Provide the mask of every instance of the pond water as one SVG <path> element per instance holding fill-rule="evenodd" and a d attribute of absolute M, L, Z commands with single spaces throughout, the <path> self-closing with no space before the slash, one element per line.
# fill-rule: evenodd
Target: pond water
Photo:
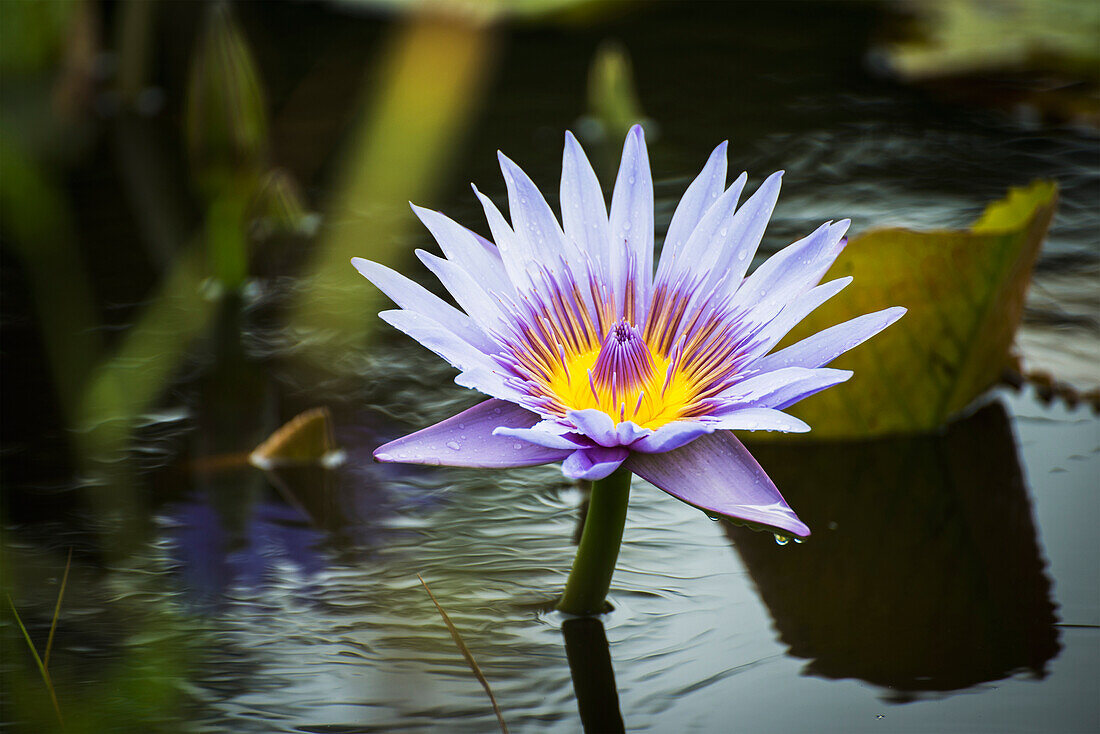
<path fill-rule="evenodd" d="M 748 444 L 814 535 L 804 543 L 781 545 L 770 535 L 714 521 L 636 478 L 609 612 L 598 620 L 570 620 L 551 610 L 570 566 L 586 496 L 553 466 L 494 472 L 372 463 L 370 453 L 381 442 L 452 414 L 477 398 L 453 385 L 451 370 L 406 338 L 385 334 L 346 360 L 354 369 L 334 381 L 312 382 L 292 364 L 298 346 L 272 325 L 266 305 L 294 286 L 276 279 L 239 309 L 226 308 L 213 338 L 201 343 L 122 461 L 132 484 L 107 496 L 74 477 L 49 389 L 19 266 L 5 264 L 3 581 L 35 641 L 46 639 L 68 550 L 74 553 L 49 666 L 69 731 L 384 732 L 497 730 L 493 710 L 416 576 L 427 581 L 487 677 L 511 731 L 789 732 L 1087 732 L 1100 730 L 1100 551 L 1093 532 L 1100 514 L 1100 421 L 1088 405 L 1049 399 L 1034 387 L 998 388 L 938 435 L 847 444 Z M 1021 339 L 1025 361 L 1086 389 L 1098 385 L 1099 143 L 1094 131 L 1036 126 L 1029 117 L 950 106 L 871 74 L 867 60 L 885 11 L 869 4 L 666 6 L 577 26 L 521 26 L 500 39 L 497 71 L 438 208 L 482 230 L 467 179 L 495 198 L 503 193 L 493 151 L 509 152 L 546 191 L 556 190 L 562 129 L 585 130 L 583 88 L 593 49 L 611 35 L 631 51 L 642 106 L 660 128 L 651 145 L 660 235 L 681 192 L 716 142 L 729 138 L 731 167 L 748 169 L 752 181 L 785 167 L 785 189 L 763 247 L 771 252 L 829 218 L 852 217 L 857 232 L 873 226 L 962 227 L 1008 188 L 1042 176 L 1060 182 L 1060 207 L 1036 271 Z M 263 13 L 243 7 L 240 12 L 276 101 L 327 40 L 351 77 L 361 74 L 364 42 L 376 40 L 385 22 L 326 6 L 294 5 Z M 263 473 L 234 460 L 303 409 L 328 406 L 346 460 L 339 466 Z M 3 616 L 2 728 L 30 732 L 52 725 L 52 709 L 16 626 Z M 71 182 L 88 243 L 135 230 L 125 206 L 108 194 L 117 184 L 108 135 Z M 127 319 L 145 272 L 125 263 L 122 245 L 95 274 L 114 319 Z M 341 149 L 311 163 L 310 198 L 322 203 Z M 308 158 L 310 131 L 290 131 L 275 156 Z"/>

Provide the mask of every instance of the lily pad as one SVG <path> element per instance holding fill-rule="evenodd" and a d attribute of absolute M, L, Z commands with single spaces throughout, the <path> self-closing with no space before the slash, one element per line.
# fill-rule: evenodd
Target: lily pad
<path fill-rule="evenodd" d="M 801 323 L 784 342 L 791 343 L 828 327 L 866 313 L 897 305 L 908 307 L 908 313 L 889 329 L 833 362 L 831 366 L 855 371 L 851 381 L 798 403 L 790 411 L 814 427 L 810 439 L 844 439 L 879 435 L 930 432 L 945 424 L 999 379 L 1020 321 L 1032 269 L 1055 210 L 1058 189 L 1052 181 L 1038 181 L 1025 188 L 1013 188 L 1005 199 L 991 204 L 968 230 L 920 231 L 898 228 L 875 229 L 852 240 L 825 278 L 855 276 L 851 286 Z"/>

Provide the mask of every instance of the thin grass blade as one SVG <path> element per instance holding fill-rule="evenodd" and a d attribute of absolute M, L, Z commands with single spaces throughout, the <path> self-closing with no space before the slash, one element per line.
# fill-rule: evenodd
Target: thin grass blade
<path fill-rule="evenodd" d="M 31 639 L 19 615 L 14 603 L 9 595 L 7 598 L 14 617 L 24 637 L 41 675 L 47 687 L 55 712 L 62 727 L 64 727 L 64 722 L 53 685 L 50 676 Z"/>
<path fill-rule="evenodd" d="M 459 632 L 422 577 L 418 573 L 417 576 L 442 618 L 458 648 L 477 679 L 483 687 L 489 698 L 503 734 L 508 734 L 508 728 L 488 682 L 474 658 L 462 639 Z"/>
<path fill-rule="evenodd" d="M 55 633 L 62 601 L 64 594 L 71 565 L 72 551 L 70 547 L 68 554 L 67 562 L 59 590 L 59 592 L 51 624 L 42 666 L 48 671 L 51 652 Z"/>

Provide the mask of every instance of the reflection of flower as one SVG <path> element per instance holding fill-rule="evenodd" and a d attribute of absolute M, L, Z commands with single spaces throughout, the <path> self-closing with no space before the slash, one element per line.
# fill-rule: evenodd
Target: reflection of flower
<path fill-rule="evenodd" d="M 777 527 L 803 536 L 808 532 L 730 429 L 804 431 L 810 427 L 781 410 L 852 375 L 823 365 L 894 322 L 905 309 L 891 308 L 837 325 L 773 354 L 768 354 L 796 323 L 852 280 L 845 278 L 817 285 L 842 248 L 848 222 L 828 223 L 775 255 L 744 279 L 778 195 L 780 174 L 774 174 L 738 209 L 745 173 L 726 188 L 725 144 L 719 146 L 683 197 L 671 221 L 655 276 L 653 266 L 653 189 L 642 129 L 636 125 L 628 134 L 609 214 L 595 175 L 576 140 L 567 133 L 561 185 L 562 227 L 531 180 L 504 155 L 499 156 L 508 191 L 511 223 L 479 192 L 496 245 L 433 211 L 414 208 L 447 257 L 417 253 L 466 313 L 459 311 L 402 276 L 378 264 L 356 258 L 353 264 L 402 308 L 381 313 L 383 319 L 431 349 L 461 371 L 455 381 L 493 398 L 459 415 L 379 448 L 374 456 L 382 461 L 508 468 L 562 460 L 563 473 L 572 478 L 601 479 L 623 465 L 673 495 L 706 510 Z"/>

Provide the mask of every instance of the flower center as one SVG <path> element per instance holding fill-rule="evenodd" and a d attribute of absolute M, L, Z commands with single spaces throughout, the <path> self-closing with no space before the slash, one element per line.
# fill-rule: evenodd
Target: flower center
<path fill-rule="evenodd" d="M 591 372 L 593 382 L 598 391 L 611 391 L 612 403 L 615 403 L 619 393 L 625 394 L 638 392 L 652 376 L 655 368 L 649 349 L 639 331 L 623 319 L 611 327 L 601 346 L 599 353 Z"/>
<path fill-rule="evenodd" d="M 639 330 L 625 319 L 612 324 L 600 345 L 583 352 L 562 352 L 562 359 L 547 385 L 548 390 L 566 410 L 600 409 L 617 421 L 633 421 L 642 427 L 655 428 L 683 417 L 694 400 L 694 387 L 677 365 L 670 367 L 671 359 L 655 354 Z"/>

